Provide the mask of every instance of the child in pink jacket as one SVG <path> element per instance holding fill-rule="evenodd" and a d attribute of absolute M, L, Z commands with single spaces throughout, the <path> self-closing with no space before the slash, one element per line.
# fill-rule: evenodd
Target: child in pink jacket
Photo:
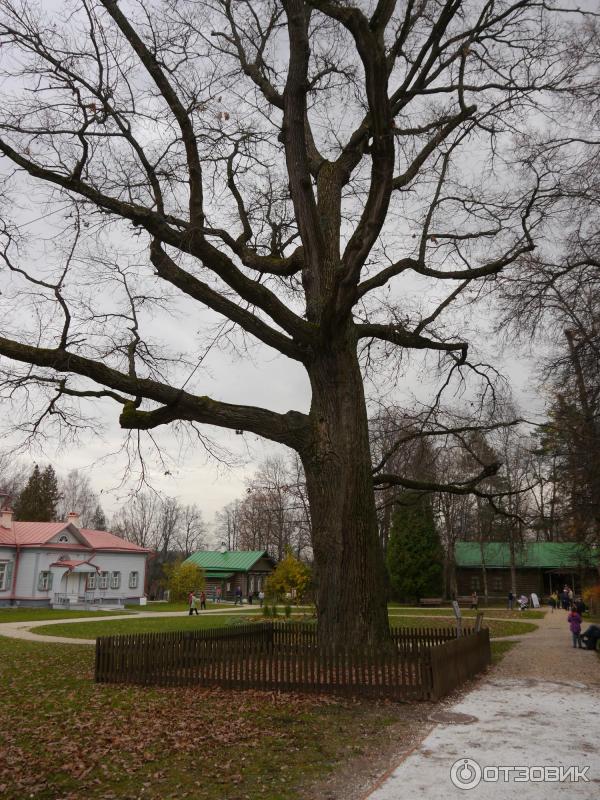
<path fill-rule="evenodd" d="M 581 635 L 581 627 L 582 617 L 573 604 L 567 618 L 572 636 L 574 649 L 577 647 L 582 648 Z"/>

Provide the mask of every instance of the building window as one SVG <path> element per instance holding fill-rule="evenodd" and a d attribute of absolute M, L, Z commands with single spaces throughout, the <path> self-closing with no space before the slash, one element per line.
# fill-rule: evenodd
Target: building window
<path fill-rule="evenodd" d="M 100 572 L 99 581 L 99 588 L 102 589 L 107 589 L 108 587 L 108 583 L 109 573 L 105 571 L 104 572 Z"/>
<path fill-rule="evenodd" d="M 61 535 L 58 540 L 59 543 L 65 543 L 69 542 L 69 540 L 68 536 L 64 535 Z"/>
<path fill-rule="evenodd" d="M 48 591 L 52 589 L 53 576 L 50 571 L 42 571 L 39 573 L 38 584 L 38 591 Z"/>
<path fill-rule="evenodd" d="M 250 577 L 250 592 L 252 593 L 254 590 L 254 576 Z"/>
<path fill-rule="evenodd" d="M 503 585 L 502 576 L 497 576 L 493 578 L 493 587 L 494 591 L 501 591 L 503 587 Z"/>
<path fill-rule="evenodd" d="M 11 588 L 13 561 L 4 561 L 0 563 L 0 591 L 5 591 Z"/>
<path fill-rule="evenodd" d="M 111 589 L 119 589 L 121 581 L 121 573 L 117 571 L 113 571 L 111 575 Z"/>
<path fill-rule="evenodd" d="M 129 575 L 129 588 L 134 589 L 138 588 L 138 581 L 139 573 L 136 571 L 132 571 Z"/>
<path fill-rule="evenodd" d="M 96 573 L 90 573 L 87 577 L 86 587 L 89 591 L 90 590 L 96 589 Z"/>
<path fill-rule="evenodd" d="M 471 576 L 470 583 L 472 592 L 473 591 L 479 591 L 479 577 L 477 576 Z"/>

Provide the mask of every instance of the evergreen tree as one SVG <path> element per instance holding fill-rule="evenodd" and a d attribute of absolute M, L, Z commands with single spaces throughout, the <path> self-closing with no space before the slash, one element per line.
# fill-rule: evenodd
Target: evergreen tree
<path fill-rule="evenodd" d="M 399 504 L 394 514 L 387 554 L 387 564 L 392 595 L 395 600 L 406 602 L 414 601 L 426 596 L 440 596 L 442 591 L 442 573 L 443 553 L 438 533 L 436 529 L 431 501 L 429 497 L 408 492 L 401 495 Z"/>
<path fill-rule="evenodd" d="M 50 464 L 42 472 L 36 463 L 26 486 L 15 505 L 15 519 L 25 521 L 53 521 L 56 517 L 56 506 L 59 499 L 59 494 L 56 473 Z"/>
<path fill-rule="evenodd" d="M 103 531 L 107 530 L 107 523 L 105 515 L 101 506 L 97 504 L 90 524 L 93 530 L 98 530 Z"/>

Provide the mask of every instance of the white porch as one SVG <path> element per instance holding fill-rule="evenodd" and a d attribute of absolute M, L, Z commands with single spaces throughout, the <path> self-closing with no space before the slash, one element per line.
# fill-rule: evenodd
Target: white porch
<path fill-rule="evenodd" d="M 89 577 L 94 575 L 96 587 L 98 583 L 98 575 L 96 567 L 88 563 L 80 563 L 75 566 L 51 565 L 51 571 L 53 576 L 52 585 L 55 590 L 52 597 L 51 604 L 53 608 L 85 609 L 102 607 L 119 608 L 124 608 L 125 595 L 115 595 L 114 591 L 109 594 L 105 589 L 95 588 L 89 589 Z"/>

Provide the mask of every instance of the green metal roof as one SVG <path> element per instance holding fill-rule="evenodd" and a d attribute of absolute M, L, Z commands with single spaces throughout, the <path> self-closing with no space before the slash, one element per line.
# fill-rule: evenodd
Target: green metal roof
<path fill-rule="evenodd" d="M 246 572 L 250 570 L 257 561 L 264 557 L 270 558 L 267 551 L 227 551 L 223 553 L 219 551 L 198 551 L 190 556 L 184 563 L 194 563 L 208 571 L 218 572 L 222 571 L 233 572 Z"/>
<path fill-rule="evenodd" d="M 529 542 L 515 549 L 515 564 L 519 567 L 546 568 L 550 569 L 569 568 L 578 568 L 584 566 L 597 566 L 600 555 L 600 550 L 587 547 L 576 543 L 554 542 Z M 492 568 L 510 568 L 510 557 L 509 544 L 505 542 L 490 542 L 483 545 L 483 551 L 485 566 Z M 455 556 L 457 567 L 480 567 L 482 563 L 481 547 L 479 542 L 457 542 L 455 546 Z"/>
<path fill-rule="evenodd" d="M 227 580 L 233 577 L 234 573 L 230 572 L 220 571 L 205 571 L 205 577 L 208 579 L 216 579 Z"/>

